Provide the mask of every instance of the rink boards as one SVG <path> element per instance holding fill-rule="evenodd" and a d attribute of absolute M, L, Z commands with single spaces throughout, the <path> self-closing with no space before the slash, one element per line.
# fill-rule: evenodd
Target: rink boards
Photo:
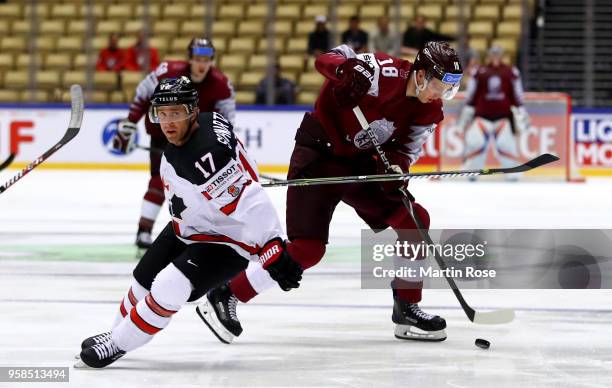
<path fill-rule="evenodd" d="M 545 152 L 551 152 L 560 156 L 563 160 L 547 170 L 536 171 L 534 175 L 561 177 L 567 173 L 569 164 L 573 162 L 583 175 L 612 175 L 612 111 L 579 111 L 570 117 L 567 113 L 569 108 L 566 96 L 557 94 L 553 99 L 534 93 L 528 94 L 527 106 L 532 118 L 532 129 L 518 136 L 518 146 L 522 160 L 526 160 Z M 41 168 L 116 169 L 147 169 L 149 160 L 146 152 L 136 150 L 127 156 L 115 154 L 108 149 L 110 140 L 120 119 L 126 115 L 126 107 L 121 105 L 99 105 L 86 107 L 83 127 L 79 136 L 64 149 L 44 164 Z M 23 167 L 53 144 L 63 135 L 69 115 L 66 105 L 0 105 L 0 160 L 6 159 L 11 152 L 17 154 L 12 167 Z M 243 107 L 236 114 L 236 132 L 243 141 L 264 172 L 285 172 L 293 146 L 293 137 L 307 107 L 294 106 L 281 108 Z M 445 120 L 426 144 L 424 154 L 413 171 L 460 168 L 463 154 L 462 135 L 454 125 L 462 100 L 445 104 Z M 141 120 L 139 124 L 139 145 L 147 146 L 149 140 Z M 492 151 L 488 161 L 489 168 L 497 165 Z"/>

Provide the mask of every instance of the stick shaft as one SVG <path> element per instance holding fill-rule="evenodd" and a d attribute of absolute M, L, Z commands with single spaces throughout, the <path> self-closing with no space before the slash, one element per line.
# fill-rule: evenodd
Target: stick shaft
<path fill-rule="evenodd" d="M 362 182 L 379 182 L 405 180 L 424 179 L 443 179 L 474 176 L 480 176 L 504 174 L 529 171 L 542 165 L 550 163 L 560 159 L 552 154 L 543 154 L 521 165 L 508 168 L 485 169 L 477 170 L 456 170 L 432 172 L 412 173 L 399 174 L 395 173 L 387 174 L 363 175 L 334 177 L 297 179 L 291 180 L 276 180 L 262 184 L 265 187 L 298 186 L 320 185 L 335 184 L 344 184 Z"/>

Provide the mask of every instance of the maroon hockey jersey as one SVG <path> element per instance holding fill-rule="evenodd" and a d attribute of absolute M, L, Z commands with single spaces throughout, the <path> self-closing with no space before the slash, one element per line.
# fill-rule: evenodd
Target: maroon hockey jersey
<path fill-rule="evenodd" d="M 190 77 L 190 66 L 188 61 L 164 61 L 157 68 L 146 76 L 140 83 L 137 88 L 134 100 L 131 104 L 129 113 L 128 120 L 135 123 L 145 116 L 145 124 L 147 131 L 151 136 L 158 137 L 163 137 L 160 127 L 150 121 L 147 114 L 150 104 L 150 98 L 160 80 L 166 78 L 171 78 L 183 76 Z M 201 112 L 219 112 L 233 124 L 235 116 L 235 94 L 231 83 L 227 77 L 219 70 L 212 66 L 203 81 L 194 85 L 198 92 L 199 98 L 199 107 Z"/>
<path fill-rule="evenodd" d="M 475 116 L 493 120 L 511 117 L 510 106 L 521 106 L 523 103 L 523 91 L 519 72 L 517 68 L 503 64 L 496 67 L 487 65 L 481 66 L 474 70 L 468 83 L 466 94 L 466 103 L 474 107 L 475 111 Z"/>
<path fill-rule="evenodd" d="M 408 61 L 378 52 L 357 55 L 358 58 L 368 63 L 374 70 L 374 80 L 368 93 L 361 101 L 359 105 L 371 127 L 376 134 L 377 140 L 387 148 L 396 150 L 406 155 L 411 165 L 416 161 L 427 138 L 434 130 L 437 124 L 443 119 L 442 102 L 438 100 L 426 104 L 422 103 L 415 97 L 406 97 L 406 90 L 412 64 Z M 315 63 L 316 68 L 326 79 L 315 104 L 314 116 L 320 122 L 333 145 L 334 154 L 343 155 L 351 155 L 362 152 L 373 152 L 373 145 L 355 117 L 351 108 L 339 108 L 334 99 L 332 89 L 337 80 L 336 69 L 341 63 L 354 54 L 347 46 L 342 45 L 325 54 L 319 56 Z"/>

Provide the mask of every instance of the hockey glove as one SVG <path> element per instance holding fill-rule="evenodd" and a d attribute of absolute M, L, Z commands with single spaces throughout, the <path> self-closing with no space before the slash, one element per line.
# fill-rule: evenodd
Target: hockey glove
<path fill-rule="evenodd" d="M 299 264 L 292 260 L 285 248 L 284 241 L 278 237 L 267 242 L 259 252 L 259 260 L 262 265 L 268 272 L 273 280 L 275 280 L 284 291 L 289 291 L 294 288 L 298 288 L 302 277 L 303 270 Z"/>
<path fill-rule="evenodd" d="M 386 151 L 385 154 L 391 164 L 389 171 L 381 159 L 377 154 L 373 156 L 376 162 L 377 170 L 377 174 L 400 174 L 409 172 L 409 167 L 410 163 L 408 157 L 396 151 Z M 397 180 L 397 181 L 380 182 L 380 185 L 383 191 L 391 198 L 400 200 L 403 195 L 400 191 L 403 187 L 407 193 L 407 189 L 408 181 Z M 411 200 L 415 200 L 409 192 L 408 194 Z"/>
<path fill-rule="evenodd" d="M 339 82 L 332 90 L 333 94 L 338 106 L 346 108 L 352 108 L 358 105 L 360 101 L 367 93 L 371 86 L 374 72 L 372 68 L 365 62 L 356 58 L 349 58 L 338 67 L 336 72 Z"/>
<path fill-rule="evenodd" d="M 135 149 L 136 145 L 137 125 L 127 120 L 121 120 L 118 124 L 118 128 L 116 133 L 112 140 L 112 150 L 122 154 L 129 154 Z"/>
<path fill-rule="evenodd" d="M 531 124 L 529 116 L 524 106 L 517 106 L 519 107 L 512 106 L 511 108 L 514 122 L 514 126 L 517 132 L 523 132 L 529 129 Z"/>

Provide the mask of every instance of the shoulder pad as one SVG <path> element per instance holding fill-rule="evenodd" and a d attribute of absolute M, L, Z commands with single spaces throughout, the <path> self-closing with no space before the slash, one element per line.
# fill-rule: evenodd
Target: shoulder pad
<path fill-rule="evenodd" d="M 175 77 L 183 75 L 189 76 L 189 63 L 185 61 L 164 61 L 155 69 L 155 73 L 158 78 L 166 78 Z"/>
<path fill-rule="evenodd" d="M 355 52 L 352 48 L 345 44 L 342 44 L 330 50 L 330 52 L 344 56 L 346 58 L 353 58 L 357 57 Z"/>
<path fill-rule="evenodd" d="M 224 81 L 229 78 L 227 78 L 227 77 L 222 71 L 215 67 L 211 67 L 210 71 L 210 75 L 214 78 L 219 80 Z"/>

